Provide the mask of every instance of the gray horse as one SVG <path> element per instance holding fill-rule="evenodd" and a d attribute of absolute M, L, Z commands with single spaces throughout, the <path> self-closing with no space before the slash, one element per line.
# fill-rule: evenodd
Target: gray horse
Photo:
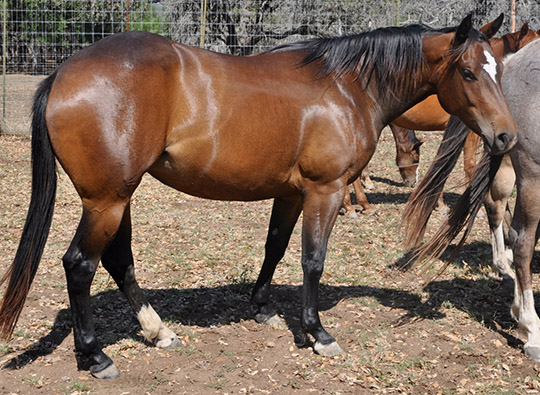
<path fill-rule="evenodd" d="M 540 320 L 535 310 L 532 287 L 531 264 L 535 245 L 540 235 L 540 194 L 538 189 L 540 185 L 540 42 L 536 41 L 525 47 L 506 63 L 503 79 L 503 89 L 518 129 L 518 142 L 509 155 L 515 172 L 517 187 L 517 201 L 509 235 L 517 278 L 513 303 L 511 311 L 513 316 L 519 323 L 520 327 L 526 331 L 528 338 L 524 347 L 525 353 L 536 361 L 540 361 Z"/>

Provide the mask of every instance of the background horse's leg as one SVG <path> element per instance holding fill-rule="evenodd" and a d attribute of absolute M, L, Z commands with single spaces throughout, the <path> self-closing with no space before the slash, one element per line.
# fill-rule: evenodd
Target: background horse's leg
<path fill-rule="evenodd" d="M 368 200 L 361 182 L 359 178 L 353 182 L 353 186 L 355 193 L 358 205 L 359 205 L 363 208 L 362 212 L 364 213 L 368 213 L 372 211 L 372 207 Z M 364 169 L 361 174 L 361 177 L 363 177 L 364 171 L 367 169 Z"/>
<path fill-rule="evenodd" d="M 348 218 L 353 219 L 357 219 L 358 217 L 358 213 L 357 215 L 356 210 L 352 204 L 348 185 L 347 184 L 344 188 L 344 197 L 343 201 L 342 206 L 345 210 L 345 211 L 344 215 Z M 353 184 L 359 183 L 359 179 L 356 179 Z"/>
<path fill-rule="evenodd" d="M 517 281 L 512 309 L 512 314 L 519 323 L 520 327 L 526 331 L 528 339 L 524 347 L 525 353 L 534 360 L 540 361 L 540 320 L 535 310 L 532 283 L 531 264 L 535 245 L 539 236 L 540 210 L 540 197 L 535 189 L 529 186 L 539 184 L 540 176 L 533 180 L 527 180 L 528 187 L 521 188 L 518 184 L 518 193 L 515 212 L 510 233 L 510 240 L 513 250 Z"/>
<path fill-rule="evenodd" d="M 73 322 L 74 337 L 76 350 L 83 359 L 78 359 L 79 367 L 85 369 L 89 367 L 92 374 L 99 378 L 113 378 L 118 376 L 119 372 L 110 358 L 104 354 L 96 338 L 90 300 L 90 287 L 99 261 L 103 252 L 117 232 L 123 217 L 126 202 L 112 202 L 104 199 L 99 203 L 95 204 L 88 200 L 84 201 L 82 218 L 69 248 L 63 258 L 63 262 L 66 275 Z M 88 361 L 91 366 L 86 366 Z"/>
<path fill-rule="evenodd" d="M 134 263 L 131 247 L 131 229 L 130 204 L 128 204 L 125 209 L 119 229 L 114 239 L 104 252 L 101 260 L 104 267 L 111 275 L 117 284 L 119 288 L 126 296 L 129 303 L 135 312 L 140 323 L 145 337 L 150 342 L 154 341 L 157 346 L 162 348 L 178 346 L 180 343 L 174 333 L 164 325 L 159 316 L 146 299 L 135 278 Z"/>
<path fill-rule="evenodd" d="M 368 166 L 367 164 L 366 166 L 362 171 L 360 176 L 360 180 L 362 185 L 365 189 L 370 190 L 374 189 L 375 187 L 369 175 L 369 171 Z"/>
<path fill-rule="evenodd" d="M 256 316 L 257 322 L 264 322 L 273 325 L 279 323 L 280 321 L 275 311 L 269 303 L 270 293 L 270 285 L 276 266 L 282 258 L 288 245 L 294 227 L 302 210 L 302 200 L 300 196 L 286 198 L 277 198 L 274 200 L 267 238 L 265 246 L 265 256 L 261 271 L 254 287 L 252 295 L 252 303 L 256 304 L 258 310 Z"/>
<path fill-rule="evenodd" d="M 308 192 L 304 199 L 304 209 L 302 233 L 302 266 L 304 274 L 302 293 L 302 309 L 301 322 L 303 338 L 296 342 L 301 346 L 308 344 L 307 332 L 315 338 L 314 351 L 322 355 L 332 355 L 343 354 L 343 351 L 334 338 L 322 326 L 319 316 L 319 283 L 323 271 L 328 239 L 337 216 L 341 204 L 343 200 L 343 190 L 342 188 L 330 195 L 313 192 Z"/>
<path fill-rule="evenodd" d="M 510 266 L 509 258 L 511 255 L 511 250 L 507 251 L 504 234 L 505 217 L 507 210 L 508 200 L 513 190 L 515 182 L 515 174 L 509 156 L 505 155 L 493 181 L 488 194 L 485 200 L 485 206 L 488 217 L 489 225 L 492 237 L 492 266 L 495 273 L 502 276 L 504 282 L 512 288 L 515 277 L 514 273 Z"/>
<path fill-rule="evenodd" d="M 478 148 L 480 141 L 480 136 L 474 132 L 470 131 L 466 138 L 465 143 L 463 150 L 464 169 L 467 179 L 467 183 L 470 183 L 473 177 L 477 161 Z"/>
<path fill-rule="evenodd" d="M 449 208 L 444 201 L 444 191 L 441 191 L 438 198 L 436 208 L 436 210 L 441 212 L 443 213 L 445 213 L 449 212 Z"/>
<path fill-rule="evenodd" d="M 372 211 L 372 206 L 368 201 L 361 182 L 361 178 L 357 178 L 352 184 L 354 189 L 357 202 L 362 208 L 362 213 L 368 213 Z M 345 210 L 344 215 L 349 218 L 353 219 L 357 219 L 358 215 L 351 201 L 349 190 L 349 186 L 348 185 L 344 187 L 344 197 L 342 206 Z"/>

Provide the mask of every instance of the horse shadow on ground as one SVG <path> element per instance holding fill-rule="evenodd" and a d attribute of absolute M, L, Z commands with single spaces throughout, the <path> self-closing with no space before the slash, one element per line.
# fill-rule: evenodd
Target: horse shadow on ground
<path fill-rule="evenodd" d="M 390 186 L 400 187 L 404 187 L 404 186 L 403 182 L 399 181 L 400 182 L 387 178 L 370 175 L 371 180 L 377 182 L 386 184 Z"/>
<path fill-rule="evenodd" d="M 365 191 L 368 201 L 373 204 L 406 204 L 413 190 L 412 187 L 409 192 L 392 193 L 386 192 L 381 192 Z M 445 191 L 443 195 L 443 201 L 448 206 L 452 206 L 460 198 L 460 194 L 452 192 L 447 192 Z M 377 182 L 384 183 L 390 186 L 400 187 L 404 188 L 404 184 L 387 178 L 370 176 L 372 180 Z M 357 204 L 355 193 L 351 192 L 352 203 Z"/>
<path fill-rule="evenodd" d="M 509 306 L 512 300 L 512 293 L 503 288 L 497 280 L 486 278 L 474 281 L 467 279 L 456 278 L 451 280 L 433 281 L 423 289 L 429 296 L 425 301 L 414 291 L 368 286 L 335 286 L 320 284 L 320 310 L 325 311 L 333 308 L 343 299 L 374 298 L 385 306 L 406 311 L 398 320 L 397 325 L 405 325 L 418 320 L 437 320 L 445 317 L 440 306 L 450 303 L 490 329 L 503 335 L 511 347 L 518 347 L 523 343 L 508 333 L 508 329 L 516 327 L 509 314 Z M 240 289 L 238 283 L 224 286 L 183 289 L 145 289 L 148 299 L 165 322 L 180 323 L 185 326 L 194 325 L 204 327 L 227 325 L 253 319 L 254 313 L 250 300 L 249 283 Z M 146 342 L 140 334 L 140 326 L 120 290 L 109 290 L 92 297 L 95 319 L 96 331 L 103 346 L 114 344 L 124 339 Z M 0 369 L 19 369 L 53 352 L 71 333 L 71 319 L 69 309 L 62 309 L 57 315 L 51 331 L 5 364 Z M 291 333 L 295 338 L 300 331 L 299 317 L 301 285 L 274 285 L 272 291 L 272 302 L 279 315 L 283 317 Z"/>
<path fill-rule="evenodd" d="M 475 274 L 479 274 L 483 272 L 488 265 L 489 267 L 491 260 L 491 244 L 484 242 L 474 241 L 463 246 L 451 265 L 462 268 L 466 265 Z M 423 263 L 417 264 L 414 259 L 414 251 L 409 251 L 402 256 L 402 257 L 392 264 L 387 266 L 391 269 L 397 269 L 403 271 L 408 271 L 415 267 L 424 265 Z M 455 244 L 451 244 L 440 257 L 441 260 L 446 262 L 451 256 L 456 246 Z"/>

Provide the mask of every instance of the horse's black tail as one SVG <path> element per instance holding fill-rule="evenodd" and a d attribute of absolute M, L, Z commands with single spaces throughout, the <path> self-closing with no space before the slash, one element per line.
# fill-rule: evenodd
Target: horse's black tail
<path fill-rule="evenodd" d="M 417 262 L 427 261 L 428 263 L 441 256 L 444 251 L 449 247 L 451 243 L 458 235 L 464 229 L 463 235 L 450 256 L 432 279 L 441 274 L 457 255 L 459 251 L 464 244 L 472 228 L 478 212 L 482 206 L 493 180 L 502 160 L 502 156 L 493 156 L 485 154 L 476 168 L 475 174 L 469 186 L 451 209 L 446 221 L 443 222 L 433 237 L 415 251 L 413 259 L 416 258 Z"/>
<path fill-rule="evenodd" d="M 41 83 L 34 97 L 32 124 L 32 187 L 31 198 L 25 225 L 15 257 L 9 269 L 0 282 L 0 284 L 7 281 L 8 285 L 0 305 L 0 337 L 5 338 L 10 337 L 18 320 L 37 270 L 48 235 L 52 220 L 55 200 L 57 179 L 55 156 L 49 139 L 45 116 L 46 109 L 50 90 L 56 76 L 55 72 Z"/>
<path fill-rule="evenodd" d="M 482 206 L 496 173 L 500 166 L 503 156 L 492 156 L 488 154 L 484 154 L 483 158 L 476 167 L 475 174 L 468 187 L 451 210 L 446 220 L 441 225 L 434 236 L 424 244 L 416 249 L 413 257 L 417 262 L 428 261 L 439 258 L 464 228 L 464 233 L 453 252 L 451 256 L 435 276 L 441 274 L 448 265 L 456 256 L 465 241 L 471 230 L 478 212 Z M 442 168 L 447 166 L 448 161 L 443 156 L 432 163 L 433 168 Z M 424 233 L 427 218 L 423 217 L 419 219 L 420 226 L 412 231 Z M 427 192 L 429 196 L 429 190 L 420 192 L 418 199 L 422 204 Z M 467 130 L 466 126 L 460 122 L 454 126 L 459 130 Z M 420 234 L 413 235 L 409 240 L 420 241 Z M 412 213 L 417 212 L 418 208 L 413 206 Z M 428 208 L 433 208 L 432 197 Z M 414 201 L 421 209 L 426 209 Z"/>
<path fill-rule="evenodd" d="M 406 249 L 417 248 L 422 241 L 430 216 L 436 205 L 445 183 L 456 164 L 460 154 L 464 146 L 466 138 L 469 132 L 469 128 L 457 117 L 451 116 L 444 133 L 443 139 L 441 143 L 436 156 L 426 174 L 411 195 L 404 211 L 402 225 L 406 236 L 404 243 Z"/>

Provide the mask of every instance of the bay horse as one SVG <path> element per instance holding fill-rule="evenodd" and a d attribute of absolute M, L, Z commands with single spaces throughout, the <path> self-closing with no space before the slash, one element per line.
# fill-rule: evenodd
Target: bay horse
<path fill-rule="evenodd" d="M 441 105 L 436 95 L 431 95 L 423 101 L 419 103 L 392 121 L 392 124 L 406 129 L 428 131 L 441 131 L 446 129 L 450 115 Z M 500 37 L 492 37 L 490 41 L 495 57 L 501 61 L 506 57 L 514 54 L 519 50 L 528 44 L 540 38 L 540 31 L 535 31 L 529 28 L 528 23 L 524 23 L 518 31 L 512 33 L 508 33 Z M 484 26 L 479 30 L 493 28 L 492 24 L 502 24 L 502 19 L 500 15 L 499 18 Z M 466 167 L 469 175 L 471 176 L 477 161 Z M 476 154 L 476 146 L 471 144 L 471 153 Z M 471 133 L 472 136 L 478 136 L 477 134 Z M 479 142 L 478 137 L 475 141 Z"/>
<path fill-rule="evenodd" d="M 523 350 L 528 357 L 540 362 L 540 320 L 535 310 L 532 283 L 531 265 L 535 246 L 540 236 L 540 196 L 537 189 L 540 184 L 540 159 L 538 155 L 540 148 L 540 113 L 539 109 L 540 95 L 540 39 L 528 45 L 505 62 L 502 84 L 503 91 L 519 131 L 517 143 L 505 157 L 510 159 L 515 175 L 517 188 L 516 205 L 509 233 L 509 242 L 513 252 L 513 260 L 516 271 L 516 277 L 511 314 L 528 336 Z M 420 259 L 429 259 L 440 255 L 449 245 L 457 234 L 464 228 L 465 232 L 453 255 L 457 254 L 457 249 L 462 245 L 474 222 L 475 213 L 482 204 L 492 182 L 499 182 L 501 164 L 506 159 L 484 155 L 473 178 L 470 186 L 452 209 L 450 215 L 430 241 L 416 251 Z M 466 135 L 469 129 L 459 121 L 455 121 L 450 134 L 456 133 Z M 451 165 L 447 159 L 442 157 L 437 162 L 437 166 Z M 413 212 L 418 215 L 418 211 L 420 199 L 413 202 Z M 415 238 L 417 229 L 411 227 L 409 237 Z M 429 188 L 424 190 L 424 197 L 431 193 Z"/>
<path fill-rule="evenodd" d="M 396 151 L 396 164 L 403 182 L 406 187 L 411 187 L 415 185 L 418 180 L 418 169 L 420 158 L 420 148 L 423 143 L 423 140 L 417 138 L 414 131 L 390 124 L 389 126 L 395 141 Z M 367 165 L 361 173 L 360 177 L 352 183 L 358 205 L 362 207 L 362 213 L 371 213 L 372 207 L 368 201 L 365 193 L 364 188 L 369 190 L 375 188 L 369 176 Z M 359 217 L 352 203 L 347 185 L 344 192 L 343 208 L 345 209 L 344 215 L 348 218 L 355 219 Z"/>
<path fill-rule="evenodd" d="M 493 155 L 505 153 L 515 144 L 516 129 L 500 87 L 501 65 L 495 59 L 487 36 L 473 28 L 470 14 L 457 27 L 436 29 L 421 25 L 382 28 L 352 36 L 318 39 L 282 46 L 256 56 L 236 57 L 181 45 L 161 36 L 142 32 L 127 32 L 109 36 L 70 58 L 41 83 L 34 98 L 32 124 L 32 192 L 29 211 L 17 253 L 6 275 L 7 286 L 0 308 L 0 331 L 5 338 L 12 333 L 37 269 L 52 219 L 56 186 L 56 158 L 72 181 L 82 203 L 82 217 L 74 237 L 63 259 L 79 366 L 89 366 L 91 374 L 99 378 L 116 378 L 120 371 L 103 351 L 95 333 L 91 307 L 90 286 L 100 260 L 127 298 L 140 323 L 145 337 L 161 348 L 179 345 L 178 339 L 149 304 L 136 281 L 131 246 L 130 199 L 145 173 L 182 192 L 208 199 L 249 201 L 274 198 L 262 268 L 253 290 L 252 301 L 258 309 L 255 319 L 264 323 L 277 315 L 270 303 L 270 284 L 277 264 L 281 260 L 298 217 L 303 210 L 301 262 L 303 277 L 299 346 L 312 346 L 316 354 L 333 355 L 344 353 L 335 339 L 323 328 L 319 316 L 318 287 L 323 270 L 328 240 L 343 199 L 344 186 L 356 178 L 374 153 L 380 133 L 389 122 L 434 92 L 446 109 L 482 135 Z"/>
<path fill-rule="evenodd" d="M 431 95 L 423 101 L 414 106 L 396 119 L 389 125 L 396 140 L 396 144 L 398 167 L 400 160 L 403 165 L 399 170 L 406 186 L 413 186 L 418 181 L 416 173 L 419 161 L 419 146 L 412 146 L 408 143 L 418 144 L 413 130 L 430 131 L 440 131 L 446 129 L 450 114 L 443 109 L 436 95 Z M 501 60 L 515 53 L 521 48 L 540 37 L 540 33 L 529 28 L 528 23 L 524 23 L 517 32 L 509 33 L 499 37 L 494 37 L 489 40 L 496 58 Z M 468 181 L 470 181 L 476 164 L 476 157 L 480 139 L 479 135 L 471 131 L 467 137 L 463 150 L 464 158 L 464 169 Z M 363 181 L 354 180 L 353 185 L 358 204 L 362 207 L 362 212 L 366 213 L 371 212 L 372 208 L 367 199 L 362 185 L 370 181 L 365 168 L 362 173 Z M 494 248 L 494 267 L 497 273 L 504 273 L 502 277 L 506 278 L 507 265 L 503 263 L 495 264 L 503 261 L 504 250 Z M 346 217 L 353 218 L 358 217 L 352 204 L 347 189 L 343 205 Z M 487 31 L 499 28 L 502 24 L 504 16 L 502 13 L 498 18 L 482 27 L 480 31 Z M 492 207 L 490 211 L 498 213 L 488 217 L 491 222 L 500 223 L 499 207 Z M 441 192 L 437 205 L 437 210 L 448 211 Z M 497 183 L 493 187 L 501 185 Z M 500 240 L 499 234 L 496 240 Z"/>

